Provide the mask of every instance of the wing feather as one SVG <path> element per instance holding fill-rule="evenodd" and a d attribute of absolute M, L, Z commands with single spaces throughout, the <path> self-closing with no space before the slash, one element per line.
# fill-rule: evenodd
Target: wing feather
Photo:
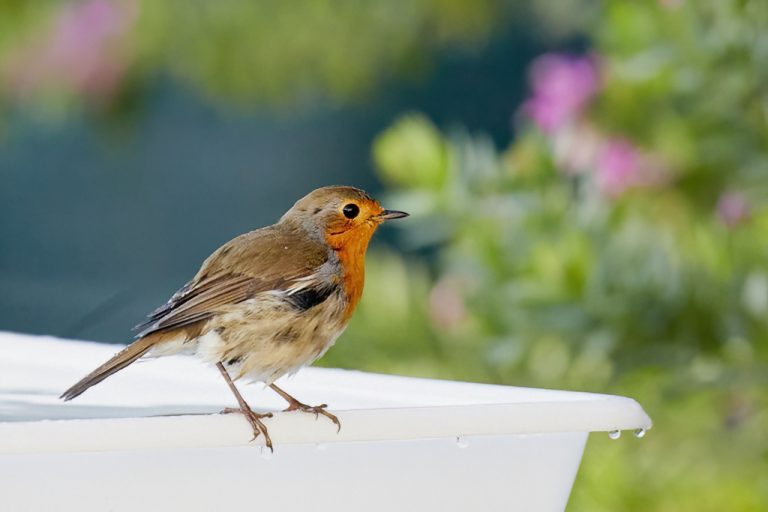
<path fill-rule="evenodd" d="M 328 252 L 323 246 L 313 242 L 295 231 L 280 230 L 273 226 L 242 235 L 224 245 L 208 258 L 196 276 L 170 298 L 168 302 L 154 311 L 145 322 L 134 328 L 139 331 L 138 339 L 153 333 L 178 329 L 200 323 L 210 318 L 224 306 L 238 303 L 249 299 L 261 292 L 273 290 L 285 291 L 304 279 L 313 275 L 328 258 Z"/>

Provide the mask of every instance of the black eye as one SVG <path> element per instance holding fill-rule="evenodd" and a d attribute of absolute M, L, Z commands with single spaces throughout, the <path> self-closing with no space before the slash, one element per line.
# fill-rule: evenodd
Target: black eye
<path fill-rule="evenodd" d="M 355 204 L 351 203 L 344 206 L 342 211 L 343 211 L 344 216 L 348 218 L 348 219 L 352 219 L 356 217 L 359 213 L 359 207 Z"/>

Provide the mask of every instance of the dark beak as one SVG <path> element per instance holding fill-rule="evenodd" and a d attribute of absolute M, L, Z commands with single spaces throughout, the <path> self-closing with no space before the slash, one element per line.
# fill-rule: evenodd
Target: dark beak
<path fill-rule="evenodd" d="M 409 214 L 405 212 L 394 210 L 384 210 L 379 214 L 377 216 L 378 218 L 384 220 L 396 219 L 403 218 L 409 216 Z"/>

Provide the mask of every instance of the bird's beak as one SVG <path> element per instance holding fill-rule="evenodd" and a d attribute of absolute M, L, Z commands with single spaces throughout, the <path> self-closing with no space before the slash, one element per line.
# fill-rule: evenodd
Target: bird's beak
<path fill-rule="evenodd" d="M 378 219 L 385 220 L 396 219 L 403 218 L 409 216 L 409 214 L 405 212 L 401 211 L 393 210 L 384 210 L 376 216 Z"/>

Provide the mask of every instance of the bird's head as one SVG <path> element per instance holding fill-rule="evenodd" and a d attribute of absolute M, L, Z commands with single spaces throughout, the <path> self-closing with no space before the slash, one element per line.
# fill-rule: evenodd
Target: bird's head
<path fill-rule="evenodd" d="M 348 186 L 330 186 L 314 190 L 296 202 L 292 208 L 280 219 L 280 223 L 293 223 L 301 226 L 313 235 L 320 237 L 333 248 L 338 250 L 350 245 L 360 247 L 364 250 L 377 227 L 386 220 L 402 218 L 409 215 L 405 212 L 383 209 L 379 202 L 362 190 Z"/>

